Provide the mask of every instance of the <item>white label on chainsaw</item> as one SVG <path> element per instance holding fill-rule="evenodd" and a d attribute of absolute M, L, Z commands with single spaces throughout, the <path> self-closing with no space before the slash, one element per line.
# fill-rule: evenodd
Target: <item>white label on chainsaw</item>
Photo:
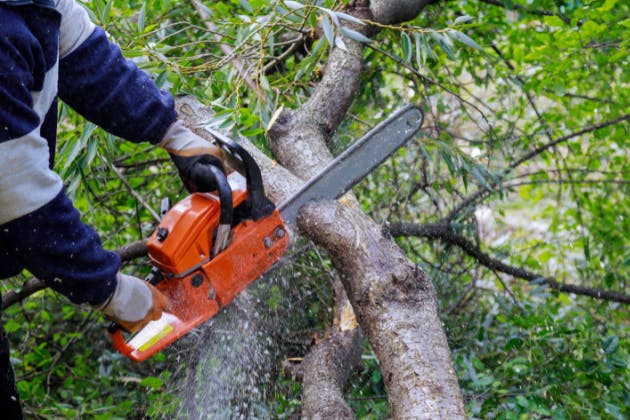
<path fill-rule="evenodd" d="M 174 327 L 181 321 L 174 315 L 163 311 L 161 318 L 150 322 L 143 328 L 130 340 L 128 344 L 135 349 L 138 349 L 144 351 L 150 347 L 175 328 Z"/>
<path fill-rule="evenodd" d="M 247 185 L 246 180 L 246 178 L 238 172 L 234 171 L 228 175 L 228 182 L 233 192 L 234 191 L 246 190 Z"/>

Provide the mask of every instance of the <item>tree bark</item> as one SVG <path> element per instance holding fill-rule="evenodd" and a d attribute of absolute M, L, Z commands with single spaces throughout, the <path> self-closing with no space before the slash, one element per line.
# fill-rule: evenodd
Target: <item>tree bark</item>
<path fill-rule="evenodd" d="M 369 8 L 375 22 L 383 24 L 395 24 L 405 22 L 413 19 L 429 4 L 436 2 L 438 0 L 371 0 L 369 3 Z"/>
<path fill-rule="evenodd" d="M 335 267 L 339 273 L 360 324 L 377 356 L 388 393 L 393 418 L 445 418 L 452 419 L 465 417 L 463 402 L 453 367 L 449 348 L 438 315 L 438 306 L 432 283 L 420 269 L 408 259 L 390 239 L 384 237 L 380 227 L 362 213 L 335 202 L 320 202 L 304 206 L 298 215 L 298 227 L 317 243 L 327 249 Z"/>
<path fill-rule="evenodd" d="M 339 278 L 335 276 L 334 286 L 335 294 L 335 315 L 331 334 L 312 348 L 301 363 L 301 377 L 303 388 L 302 395 L 302 413 L 304 419 L 352 419 L 356 418 L 345 400 L 344 395 L 348 380 L 352 373 L 360 362 L 363 349 L 364 336 L 358 325 L 351 305 Z"/>
<path fill-rule="evenodd" d="M 313 204 L 300 212 L 298 225 L 308 237 L 327 249 L 339 273 L 361 325 L 378 357 L 388 391 L 393 416 L 408 418 L 459 418 L 464 416 L 463 403 L 450 356 L 450 352 L 437 313 L 437 304 L 432 284 L 418 268 L 410 262 L 394 244 L 382 236 L 380 227 L 360 212 L 343 206 L 348 212 L 333 212 L 334 204 Z M 363 69 L 362 44 L 345 37 L 346 50 L 334 49 L 324 70 L 322 79 L 307 102 L 297 110 L 282 110 L 268 131 L 268 136 L 274 156 L 292 172 L 305 179 L 317 172 L 331 158 L 326 144 L 347 112 L 358 90 Z M 359 13 L 365 14 L 364 3 L 352 4 Z M 404 2 L 393 2 L 402 8 Z M 413 9 L 416 16 L 420 9 Z"/>
<path fill-rule="evenodd" d="M 337 331 L 330 337 L 313 348 L 303 360 L 303 383 L 302 410 L 303 418 L 310 419 L 355 419 L 354 414 L 345 401 L 344 394 L 348 378 L 360 360 L 363 348 L 363 336 L 359 329 L 343 331 Z"/>
<path fill-rule="evenodd" d="M 287 352 L 282 338 L 305 327 L 299 323 L 305 318 L 298 308 L 293 307 L 292 302 L 301 300 L 304 296 L 295 296 L 300 292 L 292 289 L 286 279 L 289 275 L 281 267 L 263 276 L 236 297 L 229 306 L 211 320 L 200 327 L 197 334 L 185 337 L 179 343 L 177 347 L 184 348 L 189 356 L 186 365 L 181 391 L 186 418 L 259 418 L 270 417 L 268 402 L 273 384 L 280 368 L 280 362 Z M 264 154 L 245 138 L 235 140 L 253 156 L 261 170 L 267 195 L 277 204 L 299 189 L 302 181 Z M 200 136 L 212 141 L 212 135 L 203 128 L 203 122 L 211 118 L 212 112 L 193 97 L 179 97 L 176 104 L 179 117 Z M 270 291 L 275 286 L 283 295 L 280 309 L 274 312 L 269 309 L 267 303 Z"/>

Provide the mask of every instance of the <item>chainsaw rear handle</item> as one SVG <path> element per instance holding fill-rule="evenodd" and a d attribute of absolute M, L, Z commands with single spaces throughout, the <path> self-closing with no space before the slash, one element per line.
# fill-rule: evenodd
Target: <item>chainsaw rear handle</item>
<path fill-rule="evenodd" d="M 123 335 L 122 327 L 116 323 L 112 322 L 107 329 L 110 336 L 111 341 L 115 348 L 122 354 L 128 357 L 134 349 L 126 341 Z"/>

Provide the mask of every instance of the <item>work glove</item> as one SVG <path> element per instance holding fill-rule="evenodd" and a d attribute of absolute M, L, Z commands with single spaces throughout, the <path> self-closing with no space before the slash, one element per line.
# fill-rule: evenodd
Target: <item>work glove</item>
<path fill-rule="evenodd" d="M 104 313 L 107 318 L 121 326 L 125 330 L 132 333 L 139 330 L 151 321 L 159 319 L 162 315 L 163 311 L 167 310 L 169 305 L 167 298 L 151 284 L 145 281 L 133 276 L 118 273 L 117 277 L 118 283 L 116 289 L 110 297 L 99 309 Z"/>
<path fill-rule="evenodd" d="M 226 154 L 221 148 L 195 134 L 186 128 L 181 121 L 176 121 L 169 129 L 159 145 L 168 151 L 187 189 L 191 192 L 209 192 L 217 189 L 216 177 L 228 173 L 225 171 L 231 169 Z"/>

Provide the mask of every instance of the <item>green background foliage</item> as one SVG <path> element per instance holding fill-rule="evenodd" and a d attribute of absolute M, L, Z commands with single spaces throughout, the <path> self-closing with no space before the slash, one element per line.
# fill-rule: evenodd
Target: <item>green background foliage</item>
<path fill-rule="evenodd" d="M 239 0 L 206 3 L 209 21 L 202 20 L 192 2 L 95 0 L 84 5 L 137 65 L 152 75 L 160 87 L 174 93 L 193 95 L 216 111 L 207 125 L 250 138 L 266 151 L 264 130 L 277 107 L 299 107 L 309 96 L 320 77 L 331 48 L 354 40 L 365 43 L 366 69 L 357 98 L 333 141 L 336 153 L 392 111 L 411 101 L 421 105 L 428 116 L 421 136 L 355 189 L 366 212 L 379 222 L 424 224 L 448 219 L 454 232 L 506 264 L 572 284 L 628 292 L 630 245 L 628 138 L 629 89 L 628 52 L 630 17 L 628 3 L 616 0 L 572 1 L 441 2 L 430 6 L 415 20 L 400 26 L 384 26 L 370 42 L 349 26 L 355 21 L 339 13 L 344 2 L 271 2 Z M 428 272 L 438 290 L 443 319 L 469 416 L 483 418 L 627 418 L 630 404 L 629 316 L 623 304 L 556 292 L 539 281 L 528 283 L 484 265 L 454 244 L 441 240 L 400 236 L 395 239 L 408 255 Z M 69 304 L 64 298 L 45 290 L 4 312 L 4 323 L 12 343 L 12 355 L 26 412 L 33 418 L 172 418 L 178 411 L 177 367 L 168 361 L 175 354 L 172 348 L 145 364 L 132 364 L 111 349 L 100 316 Z M 145 144 L 126 143 L 82 120 L 71 109 L 61 107 L 57 166 L 76 205 L 110 250 L 148 236 L 156 224 L 147 207 L 157 209 L 162 197 L 181 198 L 185 193 L 166 154 Z M 367 345 L 360 371 L 353 376 L 347 399 L 360 418 L 382 418 L 389 415 L 384 386 L 374 357 Z M 301 340 L 326 327 L 330 319 L 331 286 L 318 275 L 306 275 L 299 286 L 315 290 L 307 305 L 313 326 Z M 299 413 L 299 384 L 281 377 L 273 406 L 279 419 Z M 246 64 L 258 88 L 252 90 L 234 68 L 232 57 Z M 124 269 L 139 276 L 147 271 L 147 261 L 138 261 Z M 18 287 L 27 276 L 3 283 L 3 291 Z M 268 303 L 273 312 L 283 297 L 272 293 Z M 324 275 L 329 268 L 319 257 L 314 260 Z M 234 56 L 227 56 L 220 43 L 230 46 Z"/>

